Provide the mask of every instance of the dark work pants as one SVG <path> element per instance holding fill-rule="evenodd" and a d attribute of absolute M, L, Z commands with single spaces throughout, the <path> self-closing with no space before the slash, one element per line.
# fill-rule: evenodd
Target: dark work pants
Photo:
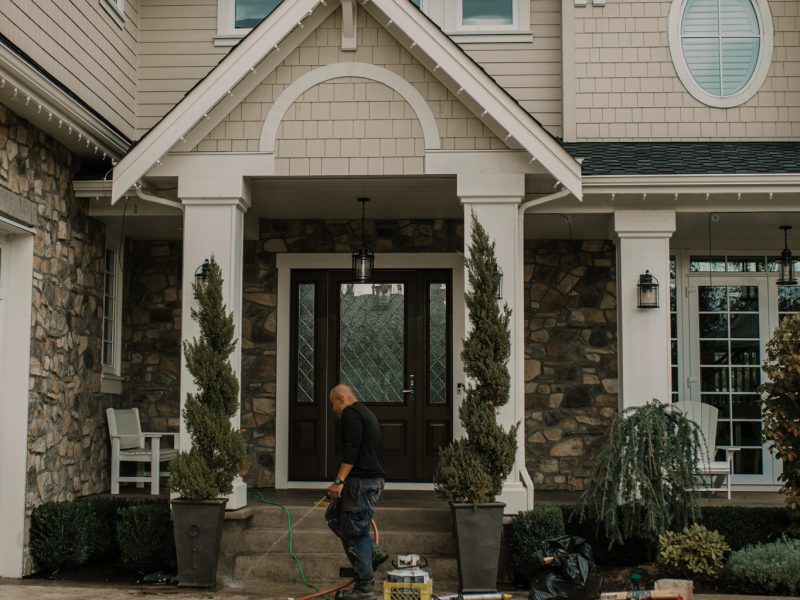
<path fill-rule="evenodd" d="M 372 562 L 372 542 L 370 538 L 370 528 L 376 503 L 381 499 L 384 483 L 383 478 L 364 479 L 352 477 L 348 477 L 345 482 L 341 498 L 332 501 L 326 512 L 326 521 L 333 532 L 341 539 L 344 550 L 355 571 L 356 586 L 365 588 L 372 584 L 374 577 Z"/>

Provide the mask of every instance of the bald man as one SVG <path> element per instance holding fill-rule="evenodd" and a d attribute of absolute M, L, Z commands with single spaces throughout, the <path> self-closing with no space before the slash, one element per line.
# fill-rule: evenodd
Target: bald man
<path fill-rule="evenodd" d="M 388 558 L 386 551 L 374 545 L 370 538 L 370 527 L 376 503 L 381 499 L 384 485 L 385 467 L 382 434 L 378 420 L 368 408 L 358 401 L 352 389 L 348 385 L 340 384 L 331 389 L 329 398 L 333 413 L 340 418 L 343 458 L 334 482 L 327 489 L 327 495 L 333 500 L 326 513 L 326 519 L 329 526 L 340 539 L 355 572 L 355 584 L 353 588 L 340 592 L 336 597 L 342 600 L 375 600 L 374 583 L 374 569 Z"/>

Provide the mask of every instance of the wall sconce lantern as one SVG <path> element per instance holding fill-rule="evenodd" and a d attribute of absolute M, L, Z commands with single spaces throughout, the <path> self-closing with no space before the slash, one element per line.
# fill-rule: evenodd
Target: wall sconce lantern
<path fill-rule="evenodd" d="M 353 281 L 356 283 L 368 283 L 372 281 L 374 265 L 374 254 L 370 248 L 366 245 L 365 237 L 366 233 L 365 226 L 365 207 L 367 202 L 369 202 L 369 198 L 359 198 L 358 201 L 362 203 L 362 239 L 361 248 L 352 254 L 352 263 Z"/>
<path fill-rule="evenodd" d="M 503 297 L 503 272 L 499 265 L 495 264 L 495 273 L 497 280 L 497 299 L 502 301 Z"/>
<path fill-rule="evenodd" d="M 792 229 L 792 226 L 784 225 L 779 227 L 784 231 L 784 248 L 780 257 L 780 268 L 779 277 L 777 281 L 777 285 L 782 286 L 796 285 L 797 281 L 795 275 L 794 266 L 794 262 L 791 251 L 788 248 L 788 231 Z"/>
<path fill-rule="evenodd" d="M 210 267 L 209 259 L 205 259 L 202 265 L 197 268 L 194 275 L 195 277 L 195 284 L 198 286 L 204 286 L 207 280 Z"/>
<path fill-rule="evenodd" d="M 659 283 L 655 276 L 649 273 L 648 269 L 644 274 L 639 275 L 638 290 L 638 308 L 659 308 Z"/>

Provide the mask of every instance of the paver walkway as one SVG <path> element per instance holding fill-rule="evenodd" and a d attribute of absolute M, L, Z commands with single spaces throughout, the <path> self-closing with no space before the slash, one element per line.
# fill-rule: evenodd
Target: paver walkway
<path fill-rule="evenodd" d="M 299 598 L 310 592 L 302 586 L 280 584 L 272 586 L 262 584 L 245 588 L 230 587 L 215 591 L 185 590 L 170 586 L 123 586 L 117 587 L 105 585 L 80 584 L 76 583 L 6 580 L 0 579 L 0 600 L 126 600 L 141 599 L 164 600 L 178 599 L 217 600 L 283 600 Z M 789 597 L 729 595 L 694 595 L 695 600 L 797 600 Z M 527 600 L 528 593 L 516 591 L 513 600 Z"/>

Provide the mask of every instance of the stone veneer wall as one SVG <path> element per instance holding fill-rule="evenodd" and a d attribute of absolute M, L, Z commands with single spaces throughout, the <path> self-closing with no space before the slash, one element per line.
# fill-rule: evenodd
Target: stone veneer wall
<path fill-rule="evenodd" d="M 75 198 L 71 188 L 72 179 L 78 165 L 71 152 L 0 104 L 0 185 L 29 207 L 35 218 L 33 272 L 26 508 L 28 518 L 32 508 L 42 503 L 102 492 L 109 488 L 108 443 L 105 410 L 111 399 L 100 393 L 104 250 L 104 227 L 88 217 L 86 201 Z M 32 570 L 30 558 L 25 558 L 25 573 Z"/>
<path fill-rule="evenodd" d="M 525 423 L 527 467 L 538 490 L 582 490 L 586 479 L 592 476 L 592 464 L 602 433 L 610 418 L 618 409 L 617 320 L 615 254 L 612 242 L 600 241 L 525 241 L 525 354 Z"/>
<path fill-rule="evenodd" d="M 242 378 L 242 410 L 241 421 L 247 447 L 246 482 L 250 487 L 275 487 L 275 443 L 277 292 L 276 253 L 350 253 L 361 241 L 361 226 L 359 221 L 262 221 L 260 227 L 260 241 L 245 243 L 244 267 Z M 463 223 L 459 220 L 367 221 L 367 242 L 377 253 L 432 252 L 463 251 Z"/>
<path fill-rule="evenodd" d="M 123 313 L 123 333 L 122 364 L 125 381 L 124 395 L 126 407 L 138 407 L 144 431 L 178 431 L 180 426 L 180 374 L 182 245 L 181 241 L 146 241 L 128 240 L 125 255 L 126 268 Z"/>

